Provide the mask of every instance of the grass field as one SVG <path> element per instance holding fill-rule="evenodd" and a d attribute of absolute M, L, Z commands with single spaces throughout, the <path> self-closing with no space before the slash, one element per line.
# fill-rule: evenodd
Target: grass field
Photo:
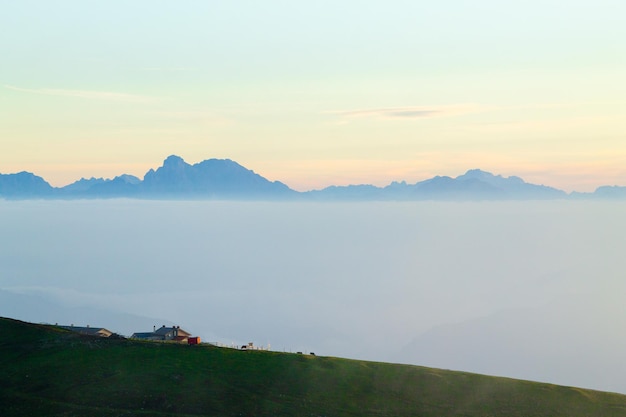
<path fill-rule="evenodd" d="M 327 357 L 260 351 L 242 351 L 205 345 L 193 346 L 164 343 L 106 339 L 80 335 L 49 326 L 36 325 L 8 319 L 0 319 L 0 416 L 170 416 L 438 416 L 570 416 L 626 416 L 626 396 L 582 389 L 413 366 L 359 361 Z"/>

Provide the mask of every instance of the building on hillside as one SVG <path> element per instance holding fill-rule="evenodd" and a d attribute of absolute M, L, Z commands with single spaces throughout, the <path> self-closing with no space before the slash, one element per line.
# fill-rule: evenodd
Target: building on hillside
<path fill-rule="evenodd" d="M 176 341 L 184 343 L 188 343 L 188 339 L 192 334 L 180 328 L 180 326 L 167 327 L 164 325 L 158 329 L 155 327 L 153 328 L 153 332 L 139 332 L 131 334 L 131 338 L 144 340 L 159 341 Z"/>
<path fill-rule="evenodd" d="M 73 331 L 77 333 L 94 336 L 105 337 L 111 337 L 114 333 L 104 328 L 96 327 L 90 327 L 88 324 L 86 327 L 76 326 L 72 325 L 68 326 L 64 325 L 56 326 L 58 327 L 67 330 Z"/>

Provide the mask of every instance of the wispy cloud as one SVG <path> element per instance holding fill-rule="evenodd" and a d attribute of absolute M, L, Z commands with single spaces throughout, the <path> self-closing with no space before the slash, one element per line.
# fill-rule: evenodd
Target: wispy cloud
<path fill-rule="evenodd" d="M 141 71 L 145 71 L 164 72 L 178 72 L 197 71 L 197 68 L 193 67 L 143 67 L 138 69 Z"/>
<path fill-rule="evenodd" d="M 126 102 L 144 103 L 148 103 L 157 101 L 157 98 L 138 95 L 124 93 L 104 91 L 79 90 L 57 89 L 46 88 L 36 89 L 25 88 L 8 85 L 4 85 L 4 88 L 15 91 L 36 94 L 56 96 L 72 97 L 95 100 L 102 100 Z"/>
<path fill-rule="evenodd" d="M 478 106 L 474 105 L 455 105 L 451 106 L 418 106 L 396 107 L 351 110 L 343 111 L 333 111 L 329 113 L 338 115 L 346 119 L 366 118 L 370 118 L 388 120 L 398 120 L 423 119 L 456 115 L 478 111 Z"/>

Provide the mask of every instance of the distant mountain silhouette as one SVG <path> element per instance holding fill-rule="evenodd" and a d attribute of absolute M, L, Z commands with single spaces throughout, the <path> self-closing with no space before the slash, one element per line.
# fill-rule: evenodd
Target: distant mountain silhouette
<path fill-rule="evenodd" d="M 350 185 L 346 186 L 330 186 L 321 190 L 315 190 L 303 193 L 306 198 L 316 200 L 379 200 L 384 199 L 384 193 L 383 189 L 372 185 Z"/>
<path fill-rule="evenodd" d="M 101 184 L 106 182 L 110 180 L 102 178 L 97 178 L 91 177 L 93 178 L 87 179 L 83 178 L 73 183 L 61 188 L 61 190 L 69 194 L 76 193 L 82 193 L 88 190 L 97 184 Z"/>
<path fill-rule="evenodd" d="M 0 198 L 11 199 L 52 198 L 64 199 L 87 198 L 200 199 L 240 199 L 263 200 L 290 199 L 324 201 L 395 201 L 436 200 L 468 200 L 581 199 L 626 199 L 626 187 L 612 186 L 599 187 L 594 193 L 573 193 L 569 195 L 563 191 L 549 186 L 528 183 L 516 176 L 505 177 L 477 169 L 472 169 L 454 178 L 447 176 L 438 176 L 412 184 L 405 182 L 394 182 L 384 187 L 369 185 L 332 186 L 319 190 L 296 192 L 280 181 L 271 181 L 229 159 L 210 159 L 191 165 L 178 156 L 170 155 L 157 170 L 150 169 L 142 179 L 126 174 L 110 179 L 97 178 L 81 179 L 64 187 L 53 188 L 42 178 L 27 172 L 12 174 L 0 174 Z"/>
<path fill-rule="evenodd" d="M 495 188 L 509 198 L 523 199 L 530 198 L 535 199 L 550 198 L 562 198 L 566 196 L 565 192 L 552 187 L 527 183 L 517 176 L 503 177 L 500 175 L 494 175 L 488 172 L 482 171 L 478 169 L 474 169 L 468 171 L 464 174 L 456 178 L 457 181 L 479 181 Z"/>
<path fill-rule="evenodd" d="M 601 186 L 596 189 L 594 193 L 594 197 L 608 199 L 622 199 L 626 198 L 626 187 L 622 186 Z"/>
<path fill-rule="evenodd" d="M 136 196 L 139 194 L 141 181 L 139 178 L 131 175 L 124 174 L 111 179 L 96 178 L 86 179 L 82 179 L 59 189 L 59 195 L 63 195 L 67 198 L 77 197 L 86 198 L 98 198 L 129 197 Z"/>
<path fill-rule="evenodd" d="M 193 165 L 188 164 L 180 157 L 173 155 L 164 160 L 163 166 L 155 171 L 151 169 L 146 174 L 140 188 L 142 196 L 169 197 L 236 198 L 276 198 L 292 196 L 297 193 L 279 181 L 272 182 L 231 160 L 227 159 L 209 159 Z"/>
<path fill-rule="evenodd" d="M 54 192 L 54 188 L 42 178 L 26 171 L 14 174 L 0 174 L 0 197 L 9 198 L 43 198 L 51 196 Z"/>
<path fill-rule="evenodd" d="M 542 185 L 528 184 L 518 177 L 510 177 L 506 178 L 476 169 L 472 169 L 455 178 L 444 176 L 439 176 L 410 185 L 405 182 L 394 182 L 383 188 L 366 185 L 339 187 L 329 187 L 322 190 L 309 192 L 310 198 L 319 199 L 357 200 L 361 199 L 370 200 L 496 200 L 519 199 L 549 199 L 566 198 L 567 194 L 564 191 Z"/>

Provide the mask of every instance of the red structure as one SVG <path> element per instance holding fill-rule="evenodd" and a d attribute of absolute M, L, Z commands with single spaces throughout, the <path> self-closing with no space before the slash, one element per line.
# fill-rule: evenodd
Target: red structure
<path fill-rule="evenodd" d="M 200 337 L 188 337 L 188 339 L 187 340 L 189 345 L 195 345 L 200 344 Z"/>

